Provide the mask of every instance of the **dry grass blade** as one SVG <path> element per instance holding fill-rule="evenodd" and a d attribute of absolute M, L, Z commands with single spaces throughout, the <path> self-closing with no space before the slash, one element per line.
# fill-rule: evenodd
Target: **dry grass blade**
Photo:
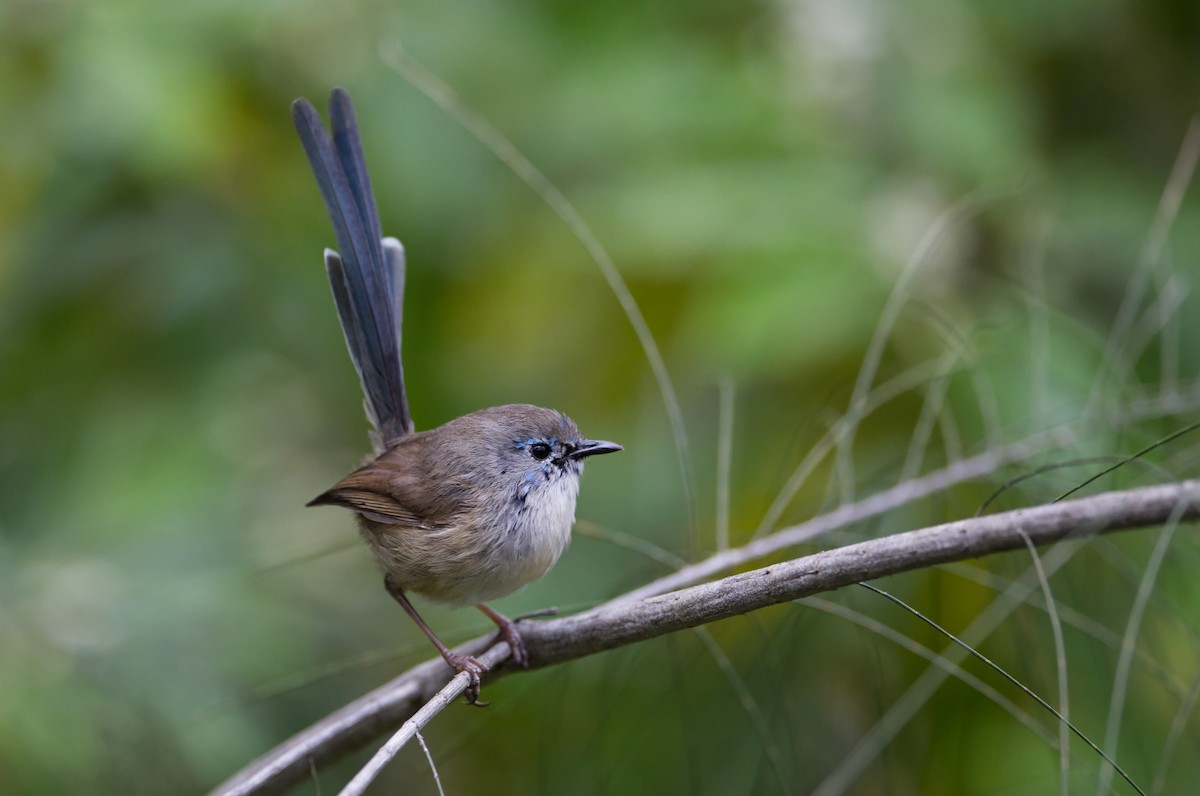
<path fill-rule="evenodd" d="M 507 166 L 541 198 L 563 221 L 580 242 L 599 269 L 625 314 L 639 341 L 663 399 L 675 441 L 689 518 L 689 537 L 694 543 L 695 525 L 695 480 L 691 464 L 688 440 L 681 407 L 664 359 L 641 310 L 609 254 L 571 202 L 548 178 L 505 137 L 484 119 L 470 110 L 459 100 L 454 91 L 406 52 L 398 40 L 392 40 L 380 48 L 383 60 L 413 86 L 441 107 Z"/>
<path fill-rule="evenodd" d="M 1062 720 L 1059 724 L 1060 779 L 1060 795 L 1065 796 L 1069 793 L 1069 729 L 1068 724 L 1070 715 L 1066 652 L 1062 629 L 1057 608 L 1041 558 L 1032 540 L 1022 530 L 1021 535 L 1029 551 L 1044 599 L 1053 634 L 1060 706 L 1059 710 Z"/>
<path fill-rule="evenodd" d="M 1113 754 L 1117 752 L 1120 736 L 1120 728 L 1136 642 L 1154 584 L 1178 526 L 1178 517 L 1173 515 L 1160 533 L 1150 559 L 1143 572 L 1126 627 L 1116 669 L 1104 739 L 1104 747 Z M 1100 794 L 1106 792 L 1111 785 L 1112 773 L 1107 766 L 1099 771 L 1097 789 Z"/>
<path fill-rule="evenodd" d="M 892 628 L 843 605 L 819 598 L 805 598 L 801 603 L 858 625 L 904 648 L 945 671 L 982 695 L 1010 714 L 1025 727 L 1051 745 L 1055 744 L 1054 738 L 1025 711 L 990 685 L 951 661 Z"/>
<path fill-rule="evenodd" d="M 1138 793 L 1145 796 L 1145 792 L 1134 781 L 1108 754 L 1043 698 L 981 653 L 973 646 L 966 643 L 917 610 L 885 591 L 864 583 L 862 586 L 900 606 L 948 638 L 954 643 L 998 673 L 1066 725 L 1076 736 L 1082 740 L 1130 785 Z M 1039 574 L 1044 578 L 1044 573 L 1039 566 Z"/>

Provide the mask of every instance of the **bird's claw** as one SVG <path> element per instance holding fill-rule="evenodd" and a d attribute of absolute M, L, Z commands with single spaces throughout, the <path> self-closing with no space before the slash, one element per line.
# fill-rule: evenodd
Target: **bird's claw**
<path fill-rule="evenodd" d="M 498 623 L 498 636 L 509 644 L 510 650 L 510 661 L 519 668 L 528 668 L 529 659 L 526 646 L 514 621 L 506 619 L 504 623 Z"/>
<path fill-rule="evenodd" d="M 535 618 L 557 615 L 558 611 L 557 607 L 548 607 L 526 613 L 505 622 L 497 622 L 499 633 L 498 637 L 509 643 L 511 653 L 510 660 L 516 667 L 527 668 L 529 664 L 529 657 L 527 648 L 517 626 L 519 622 Z"/>
<path fill-rule="evenodd" d="M 457 672 L 468 674 L 470 679 L 464 695 L 468 703 L 480 707 L 485 707 L 490 703 L 480 701 L 481 675 L 489 670 L 488 666 L 472 656 L 465 656 L 450 652 L 444 655 L 447 664 Z"/>

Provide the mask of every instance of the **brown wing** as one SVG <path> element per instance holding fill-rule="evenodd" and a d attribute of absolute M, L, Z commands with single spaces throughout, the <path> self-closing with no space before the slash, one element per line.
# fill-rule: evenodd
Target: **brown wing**
<path fill-rule="evenodd" d="M 422 485 L 427 479 L 420 464 L 423 460 L 424 442 L 422 434 L 402 438 L 399 443 L 344 478 L 328 490 L 309 502 L 307 506 L 336 505 L 350 509 L 375 522 L 414 527 L 428 527 L 440 524 L 429 490 Z"/>

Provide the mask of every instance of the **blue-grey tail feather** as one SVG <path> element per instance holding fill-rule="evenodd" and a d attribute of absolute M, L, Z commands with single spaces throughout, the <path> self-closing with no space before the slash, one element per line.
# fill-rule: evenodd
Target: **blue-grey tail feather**
<path fill-rule="evenodd" d="M 405 290 L 406 266 L 406 260 L 405 251 L 402 244 L 397 238 L 388 237 L 383 239 L 383 250 L 385 259 L 388 265 L 388 270 L 391 275 L 394 302 L 393 309 L 397 332 L 397 342 L 399 345 L 399 332 L 402 328 L 403 322 L 403 298 Z"/>
<path fill-rule="evenodd" d="M 367 347 L 362 339 L 363 329 L 351 321 L 354 317 L 349 297 L 343 263 L 337 252 L 331 249 L 325 249 L 326 270 L 332 290 L 338 314 L 341 320 L 346 342 L 352 361 L 364 387 L 364 409 L 373 428 L 372 439 L 373 445 L 378 449 L 383 448 L 382 433 L 383 422 L 378 414 L 367 387 L 368 381 L 361 365 L 363 352 Z"/>
<path fill-rule="evenodd" d="M 326 205 L 340 252 L 326 252 L 326 267 L 347 346 L 363 386 L 368 415 L 384 445 L 413 431 L 404 385 L 400 351 L 400 329 L 404 266 L 403 249 L 383 242 L 377 212 L 363 155 L 353 108 L 347 93 L 339 88 L 333 90 L 330 101 L 333 136 L 326 132 L 314 107 L 301 97 L 292 104 L 293 118 Z"/>

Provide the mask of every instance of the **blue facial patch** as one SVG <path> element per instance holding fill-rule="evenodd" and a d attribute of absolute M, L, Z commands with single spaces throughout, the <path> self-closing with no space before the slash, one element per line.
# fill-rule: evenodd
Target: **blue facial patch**
<path fill-rule="evenodd" d="M 560 442 L 559 438 L 529 438 L 523 441 L 517 441 L 513 444 L 515 449 L 523 449 L 535 444 L 540 443 L 548 444 L 553 448 L 557 448 Z"/>
<path fill-rule="evenodd" d="M 524 477 L 518 489 L 518 493 L 522 499 L 526 498 L 531 490 L 536 486 L 539 480 L 539 475 L 538 471 L 529 471 Z"/>

